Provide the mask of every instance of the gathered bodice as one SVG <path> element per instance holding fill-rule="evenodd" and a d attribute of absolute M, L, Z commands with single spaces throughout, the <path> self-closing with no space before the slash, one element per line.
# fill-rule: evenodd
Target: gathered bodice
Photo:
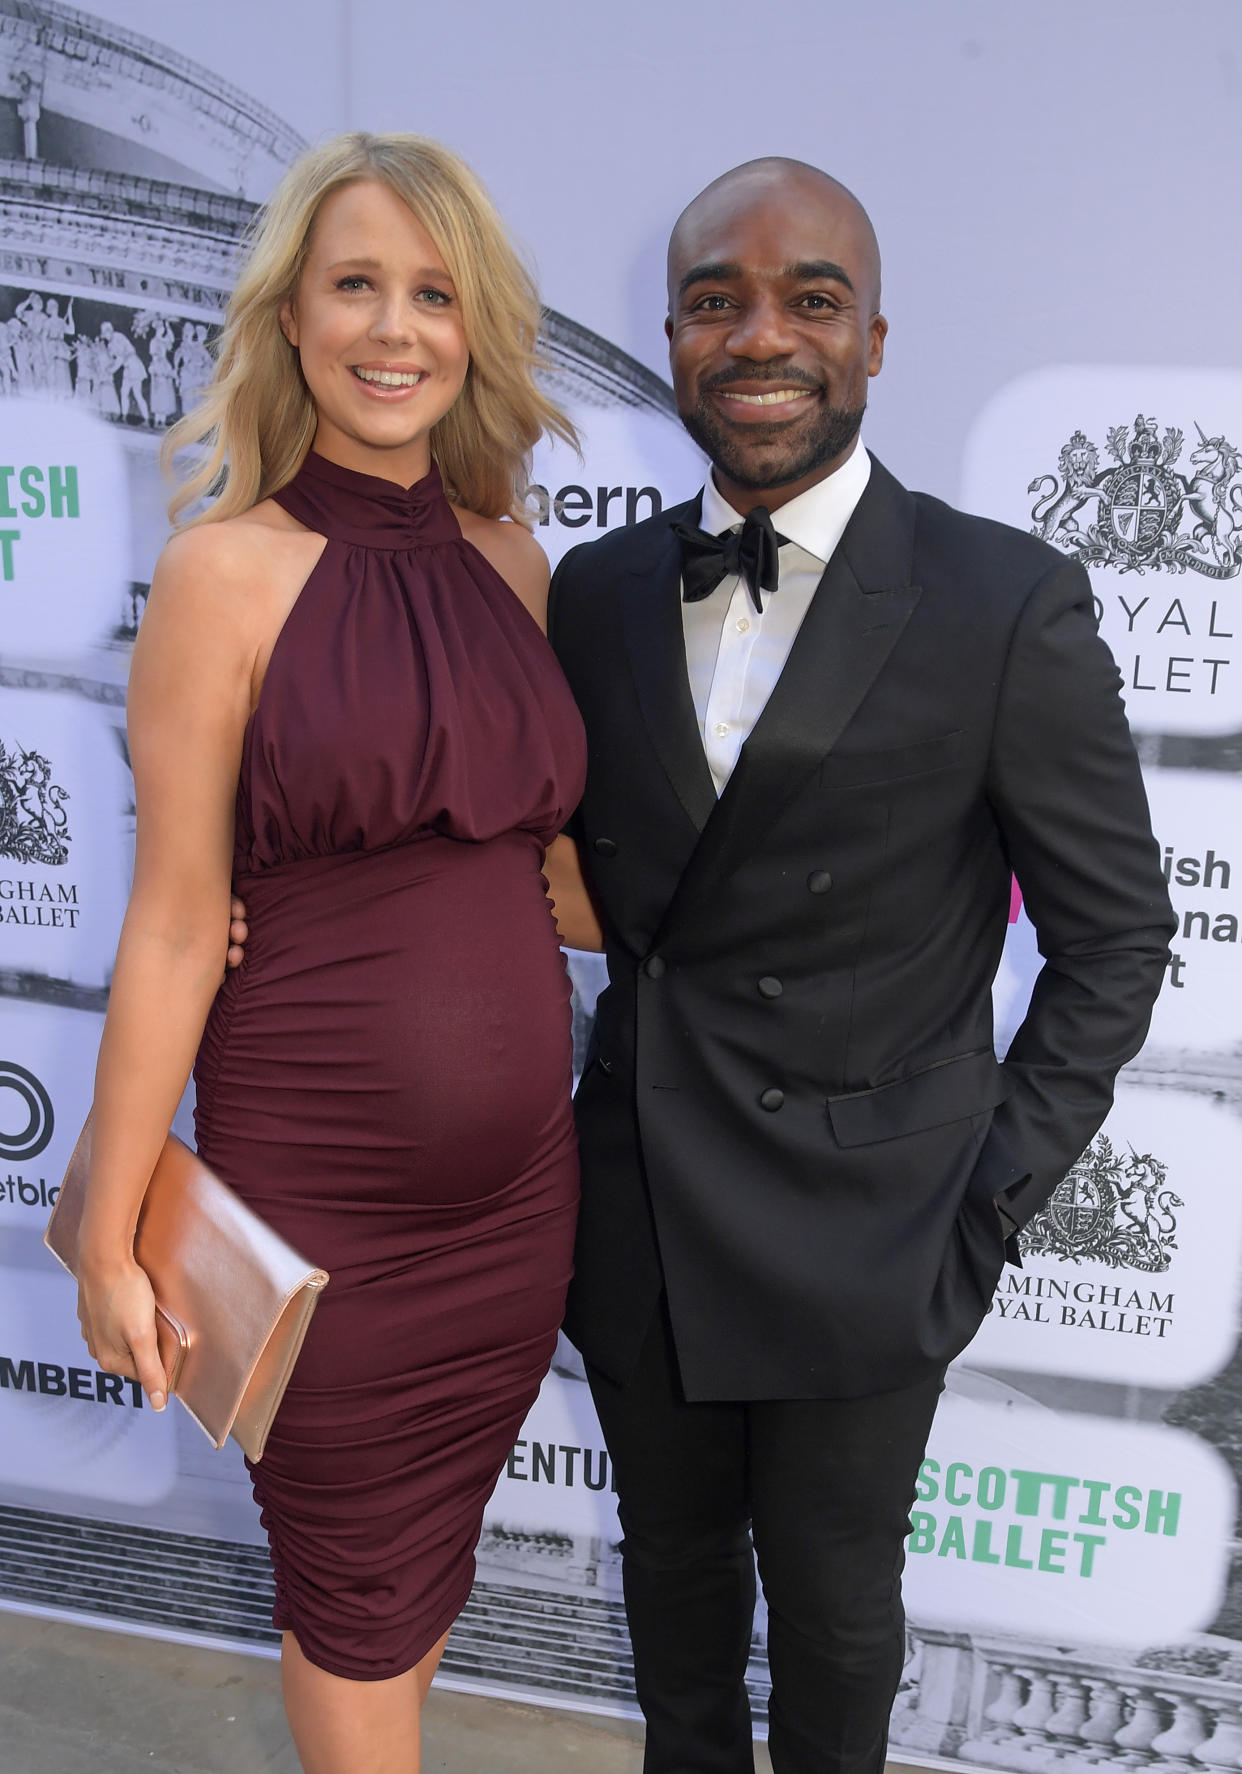
<path fill-rule="evenodd" d="M 482 554 L 464 538 L 435 469 L 408 490 L 311 455 L 275 499 L 291 516 L 328 540 L 274 644 L 258 703 L 246 728 L 239 785 L 236 866 L 240 874 L 319 857 L 382 850 L 433 835 L 478 843 L 521 829 L 548 843 L 577 804 L 585 774 L 585 745 L 578 713 L 550 646 L 521 601 Z"/>

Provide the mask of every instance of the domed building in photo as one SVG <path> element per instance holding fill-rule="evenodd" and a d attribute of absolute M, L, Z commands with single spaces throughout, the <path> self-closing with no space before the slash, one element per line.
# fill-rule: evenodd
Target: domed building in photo
<path fill-rule="evenodd" d="M 258 205 L 305 144 L 282 120 L 221 77 L 159 44 L 54 0 L 0 0 L 0 394 L 75 401 L 121 429 L 131 465 L 134 594 L 117 627 L 132 638 L 152 562 L 166 532 L 165 493 L 156 465 L 160 434 L 190 406 L 211 373 L 211 342 L 232 283 L 239 245 Z M 551 393 L 570 410 L 627 408 L 671 418 L 671 391 L 650 371 L 573 321 L 547 310 L 542 334 Z"/>

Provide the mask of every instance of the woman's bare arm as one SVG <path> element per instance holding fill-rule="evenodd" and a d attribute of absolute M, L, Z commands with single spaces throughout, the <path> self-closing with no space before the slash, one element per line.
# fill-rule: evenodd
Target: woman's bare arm
<path fill-rule="evenodd" d="M 137 839 L 133 888 L 122 930 L 96 1075 L 92 1167 L 81 1241 L 80 1318 L 92 1355 L 106 1368 L 138 1377 L 158 1409 L 164 1404 L 150 1285 L 133 1258 L 133 1236 L 141 1200 L 185 1084 L 223 968 L 229 912 L 235 794 L 243 734 L 250 707 L 259 615 L 245 582 L 254 576 L 253 545 L 231 525 L 209 525 L 172 539 L 157 568 L 132 665 L 127 724 L 137 806 Z"/>
<path fill-rule="evenodd" d="M 548 895 L 562 945 L 575 949 L 600 952 L 604 947 L 601 917 L 583 873 L 578 848 L 573 839 L 562 833 L 553 842 L 545 856 L 543 871 L 548 883 Z"/>

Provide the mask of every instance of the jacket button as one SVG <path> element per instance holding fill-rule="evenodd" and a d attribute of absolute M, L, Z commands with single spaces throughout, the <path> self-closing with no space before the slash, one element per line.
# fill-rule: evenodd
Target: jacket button
<path fill-rule="evenodd" d="M 784 1092 L 776 1087 L 769 1087 L 762 1092 L 758 1100 L 760 1107 L 769 1112 L 777 1112 L 784 1104 Z"/>
<path fill-rule="evenodd" d="M 597 837 L 593 842 L 593 848 L 596 854 L 602 857 L 610 858 L 616 855 L 618 847 L 615 841 L 605 837 Z"/>
<path fill-rule="evenodd" d="M 660 979 L 666 971 L 666 963 L 661 956 L 654 954 L 646 958 L 643 964 L 644 971 L 647 977 L 654 980 Z"/>
<path fill-rule="evenodd" d="M 809 891 L 813 894 L 823 894 L 830 890 L 832 883 L 832 877 L 828 870 L 819 869 L 814 871 L 808 876 L 807 883 Z"/>
<path fill-rule="evenodd" d="M 757 983 L 757 989 L 761 997 L 768 999 L 776 999 L 782 994 L 783 986 L 781 980 L 773 976 L 762 976 Z"/>

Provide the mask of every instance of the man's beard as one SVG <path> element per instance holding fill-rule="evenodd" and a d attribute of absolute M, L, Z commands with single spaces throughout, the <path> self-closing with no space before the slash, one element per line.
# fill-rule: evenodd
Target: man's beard
<path fill-rule="evenodd" d="M 745 444 L 739 442 L 738 430 L 727 427 L 710 401 L 708 389 L 700 389 L 696 406 L 678 414 L 691 438 L 733 484 L 753 491 L 789 485 L 814 474 L 849 448 L 858 434 L 865 411 L 865 403 L 855 408 L 822 406 L 812 426 L 798 426 L 796 436 L 785 438 L 786 426 L 779 422 L 748 424 L 745 428 Z"/>

